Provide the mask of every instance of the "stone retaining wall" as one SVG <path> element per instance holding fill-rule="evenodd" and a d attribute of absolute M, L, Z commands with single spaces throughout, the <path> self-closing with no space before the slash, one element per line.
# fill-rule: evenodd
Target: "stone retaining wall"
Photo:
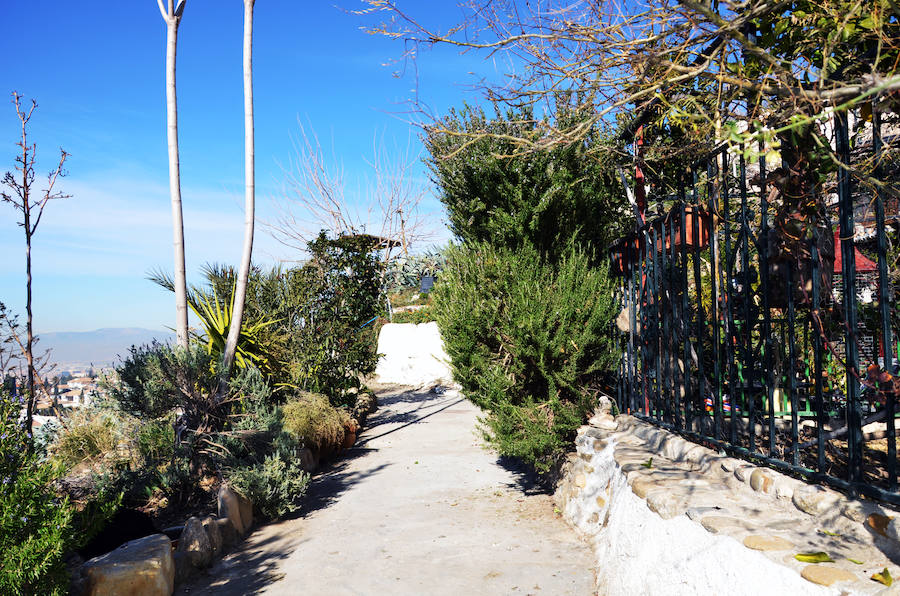
<path fill-rule="evenodd" d="M 555 498 L 566 519 L 590 538 L 595 550 L 598 569 L 598 592 L 607 596 L 645 594 L 900 594 L 898 587 L 888 587 L 869 578 L 886 567 L 893 577 L 900 577 L 900 520 L 896 512 L 869 501 L 852 500 L 841 494 L 743 461 L 721 455 L 630 416 L 611 417 L 606 407 L 578 432 L 577 453 L 570 457 Z M 814 564 L 797 560 L 794 555 L 825 552 L 833 561 Z"/>

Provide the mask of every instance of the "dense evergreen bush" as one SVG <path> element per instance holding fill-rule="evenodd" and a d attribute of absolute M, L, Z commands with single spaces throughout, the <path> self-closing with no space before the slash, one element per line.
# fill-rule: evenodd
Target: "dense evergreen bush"
<path fill-rule="evenodd" d="M 215 393 L 218 386 L 215 357 L 207 352 L 202 346 L 193 343 L 187 351 L 154 341 L 150 344 L 131 348 L 128 356 L 116 368 L 116 379 L 105 384 L 111 400 L 124 412 L 140 419 L 156 419 L 171 413 L 176 407 L 193 406 L 203 394 Z"/>
<path fill-rule="evenodd" d="M 356 393 L 350 390 L 361 388 L 360 378 L 374 372 L 378 357 L 371 327 L 362 327 L 382 311 L 381 271 L 383 266 L 374 250 L 375 243 L 368 236 L 345 236 L 330 240 L 323 232 L 309 247 L 312 258 L 299 272 L 307 291 L 302 325 L 292 331 L 292 384 L 300 389 L 327 395 L 333 405 L 353 407 Z"/>
<path fill-rule="evenodd" d="M 455 380 L 461 384 L 466 396 L 485 411 L 484 435 L 502 454 L 518 456 L 545 472 L 574 437 L 574 432 L 595 405 L 595 393 L 606 375 L 617 365 L 619 348 L 609 326 L 617 311 L 611 283 L 604 268 L 591 268 L 587 254 L 571 247 L 554 265 L 542 260 L 536 248 L 526 246 L 516 251 L 480 243 L 451 248 L 441 282 L 434 291 L 435 313 L 453 369 Z"/>
<path fill-rule="evenodd" d="M 19 419 L 23 403 L 0 392 L 0 594 L 65 594 L 69 588 L 63 558 L 73 542 L 73 523 L 75 511 L 68 499 L 57 497 L 50 484 L 58 474 L 53 465 L 39 460 L 38 456 L 26 448 L 26 429 Z"/>
<path fill-rule="evenodd" d="M 596 126 L 587 132 L 582 141 L 566 145 L 555 144 L 542 150 L 527 151 L 512 139 L 525 139 L 538 144 L 551 126 L 565 127 L 593 116 L 579 112 L 561 95 L 553 118 L 538 118 L 527 108 L 502 112 L 497 105 L 492 118 L 481 109 L 467 106 L 460 110 L 451 110 L 448 116 L 426 129 L 425 144 L 430 155 L 427 160 L 440 199 L 446 207 L 451 230 L 463 242 L 483 242 L 514 249 L 524 244 L 536 247 L 540 253 L 551 260 L 564 255 L 573 238 L 581 245 L 602 251 L 631 221 L 620 183 L 609 153 L 596 151 L 605 141 Z"/>

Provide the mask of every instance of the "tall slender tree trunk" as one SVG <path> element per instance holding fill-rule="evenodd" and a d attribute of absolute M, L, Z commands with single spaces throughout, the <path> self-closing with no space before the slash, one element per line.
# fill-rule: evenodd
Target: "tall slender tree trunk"
<path fill-rule="evenodd" d="M 27 368 L 26 385 L 27 396 L 26 411 L 26 427 L 29 438 L 32 432 L 33 416 L 37 397 L 35 386 L 35 370 L 33 352 L 34 337 L 33 332 L 32 291 L 31 231 L 31 223 L 29 202 L 30 198 L 26 195 L 24 203 L 23 218 L 26 240 L 25 252 L 26 256 L 26 342 L 25 355 Z M 29 449 L 34 444 L 29 440 Z"/>
<path fill-rule="evenodd" d="M 245 120 L 245 227 L 243 252 L 235 290 L 232 317 L 223 357 L 222 385 L 226 384 L 233 365 L 243 318 L 243 314 L 252 255 L 255 215 L 255 163 L 252 59 L 253 15 L 255 0 L 244 0 L 244 35 L 243 58 Z"/>
<path fill-rule="evenodd" d="M 176 90 L 176 61 L 177 35 L 181 17 L 180 11 L 176 11 L 173 0 L 168 0 L 168 16 L 164 15 L 167 27 L 166 78 L 167 124 L 167 133 L 169 164 L 169 181 L 173 223 L 174 277 L 176 308 L 176 335 L 178 347 L 188 348 L 188 320 L 184 231 L 181 196 L 178 136 L 178 124 Z M 183 2 L 179 8 L 183 10 Z"/>

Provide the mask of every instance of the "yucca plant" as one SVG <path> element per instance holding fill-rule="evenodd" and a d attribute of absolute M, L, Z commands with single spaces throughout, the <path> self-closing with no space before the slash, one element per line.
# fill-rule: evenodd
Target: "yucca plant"
<path fill-rule="evenodd" d="M 224 351 L 232 318 L 233 305 L 235 292 L 232 287 L 231 299 L 223 303 L 214 288 L 211 293 L 203 292 L 193 292 L 193 296 L 189 299 L 189 305 L 204 327 L 207 351 L 211 354 L 221 355 Z M 263 371 L 270 369 L 269 358 L 259 340 L 259 335 L 262 330 L 275 323 L 274 319 L 242 325 L 235 355 L 235 365 L 242 369 L 252 365 Z"/>
<path fill-rule="evenodd" d="M 221 300 L 219 290 L 224 289 L 220 283 L 223 276 L 217 276 L 214 268 L 208 267 L 206 273 L 209 280 L 209 289 L 191 287 L 188 296 L 188 305 L 197 317 L 204 331 L 203 335 L 194 333 L 193 339 L 205 342 L 207 352 L 220 358 L 224 352 L 232 317 L 235 289 L 234 279 L 227 280 L 231 295 L 229 300 Z M 266 374 L 270 373 L 275 365 L 270 354 L 261 340 L 262 331 L 277 322 L 274 318 L 252 322 L 244 320 L 240 332 L 235 357 L 235 365 L 240 368 L 255 367 Z M 174 283 L 167 274 L 157 272 L 150 274 L 149 279 L 164 288 L 174 291 Z"/>

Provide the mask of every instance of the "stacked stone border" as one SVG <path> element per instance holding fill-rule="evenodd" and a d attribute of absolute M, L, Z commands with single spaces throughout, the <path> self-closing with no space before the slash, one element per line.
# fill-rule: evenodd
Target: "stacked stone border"
<path fill-rule="evenodd" d="M 598 552 L 608 553 L 613 536 L 608 529 L 618 486 L 645 502 L 647 514 L 667 520 L 687 519 L 710 534 L 735 539 L 748 553 L 753 550 L 817 586 L 826 587 L 824 593 L 859 594 L 900 594 L 898 587 L 888 587 L 870 578 L 886 567 L 894 578 L 900 577 L 900 514 L 881 503 L 850 498 L 842 493 L 733 458 L 688 441 L 678 435 L 626 415 L 612 416 L 610 401 L 606 399 L 587 425 L 579 429 L 575 453 L 569 456 L 554 498 L 567 520 L 590 538 Z M 616 582 L 610 561 L 599 560 L 598 567 L 601 594 Z M 802 562 L 794 556 L 824 552 L 832 562 Z M 746 585 L 737 585 L 733 593 L 759 593 Z M 670 562 L 678 567 L 677 555 L 673 552 Z M 636 543 L 634 556 L 640 556 L 640 547 Z M 685 573 L 684 569 L 672 569 L 673 574 Z"/>

